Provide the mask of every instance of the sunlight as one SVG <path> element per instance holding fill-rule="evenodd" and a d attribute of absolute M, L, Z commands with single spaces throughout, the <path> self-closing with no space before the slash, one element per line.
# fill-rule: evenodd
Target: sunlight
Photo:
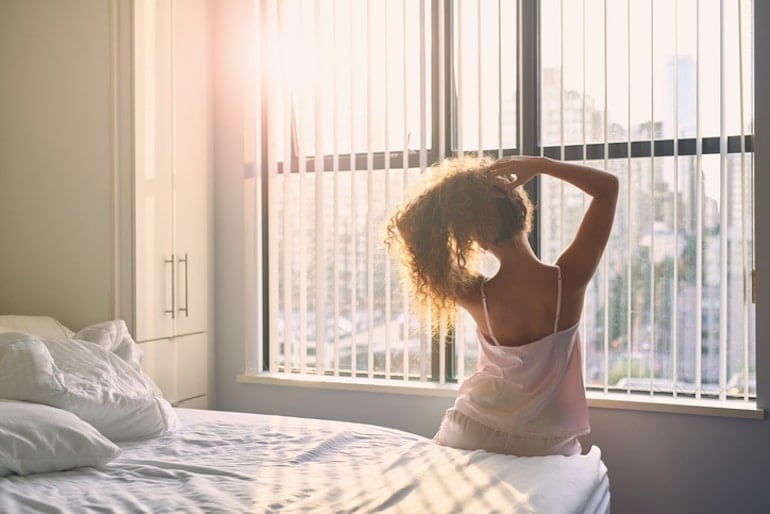
<path fill-rule="evenodd" d="M 289 113 L 294 122 L 292 137 L 302 155 L 313 156 L 320 150 L 325 155 L 367 151 L 401 150 L 405 143 L 414 149 L 419 147 L 421 89 L 425 89 L 430 74 L 429 51 L 425 45 L 430 32 L 425 20 L 421 32 L 421 6 L 425 9 L 425 19 L 429 19 L 430 7 L 428 2 L 386 2 L 374 4 L 339 0 L 326 3 L 317 11 L 315 4 L 296 0 L 269 2 L 262 25 L 267 29 L 262 44 L 269 48 L 263 76 L 268 77 L 272 108 L 277 113 Z M 286 127 L 273 136 L 286 140 Z M 430 106 L 430 92 L 425 98 L 425 106 Z M 420 61 L 421 47 L 426 58 Z"/>

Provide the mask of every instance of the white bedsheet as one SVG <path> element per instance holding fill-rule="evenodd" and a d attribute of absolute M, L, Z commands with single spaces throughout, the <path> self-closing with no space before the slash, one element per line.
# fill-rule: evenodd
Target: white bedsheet
<path fill-rule="evenodd" d="M 472 513 L 513 512 L 574 513 L 607 512 L 609 508 L 609 481 L 598 448 L 594 447 L 585 455 L 523 458 L 456 450 L 436 445 L 428 439 L 399 431 L 361 424 L 228 412 L 177 409 L 181 424 L 177 432 L 138 443 L 122 444 L 123 455 L 102 469 L 85 468 L 73 471 L 0 478 L 0 512 L 8 514 L 36 512 L 55 513 L 120 512 L 173 513 L 372 512 L 435 513 L 466 512 Z"/>

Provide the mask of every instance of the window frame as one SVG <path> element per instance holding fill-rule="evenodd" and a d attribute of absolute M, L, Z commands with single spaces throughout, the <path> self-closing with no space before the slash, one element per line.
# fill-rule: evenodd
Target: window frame
<path fill-rule="evenodd" d="M 673 138 L 599 143 L 541 146 L 539 142 L 540 114 L 539 11 L 538 0 L 518 0 L 518 43 L 517 148 L 490 149 L 489 153 L 496 152 L 500 155 L 542 155 L 572 161 L 697 155 L 697 142 L 695 138 Z M 429 40 L 433 50 L 430 68 L 430 85 L 432 93 L 430 122 L 432 131 L 431 146 L 427 153 L 428 163 L 455 154 L 457 107 L 453 71 L 453 0 L 425 0 L 431 4 L 434 29 Z M 617 408 L 757 418 L 764 417 L 764 411 L 757 406 L 761 397 L 760 374 L 757 373 L 757 402 L 727 401 L 698 399 L 689 402 L 678 399 L 668 403 L 664 395 L 645 398 L 624 393 L 599 393 L 588 391 L 589 405 L 601 408 Z M 263 259 L 261 288 L 262 338 L 263 366 L 262 380 L 274 380 L 318 387 L 317 381 L 304 378 L 270 377 L 267 368 L 269 361 L 270 312 L 267 299 L 269 288 L 268 259 Z M 412 383 L 400 388 L 378 378 L 376 385 L 357 380 L 340 383 L 317 376 L 326 387 L 337 389 L 372 389 L 400 393 L 413 388 L 417 394 L 425 394 L 426 388 Z M 755 136 L 748 134 L 744 136 L 729 135 L 726 142 L 728 154 L 742 151 L 755 153 Z M 353 163 L 350 154 L 337 156 L 339 170 L 366 170 L 368 153 L 355 153 Z M 390 167 L 403 167 L 401 152 L 373 152 L 373 169 L 384 169 L 386 156 L 390 159 Z M 267 216 L 269 199 L 266 187 L 259 190 L 262 217 L 261 244 L 267 249 L 269 235 Z M 719 136 L 701 138 L 701 155 L 720 154 L 721 141 Z M 449 363 L 454 362 L 454 345 L 447 345 L 445 382 L 452 392 L 456 381 Z M 539 215 L 536 211 L 531 239 L 536 253 L 540 253 Z M 538 180 L 528 185 L 530 195 L 536 203 L 540 192 Z M 267 155 L 260 155 L 263 182 L 267 180 Z M 443 34 L 444 40 L 443 66 L 435 51 Z M 259 139 L 263 144 L 267 144 L 266 121 L 263 116 Z M 412 152 L 407 163 L 411 167 L 420 167 L 420 156 Z M 291 170 L 297 170 L 299 162 L 293 141 Z M 437 382 L 437 353 L 433 351 L 432 380 Z M 305 168 L 307 172 L 315 172 L 315 158 L 307 157 Z M 332 155 L 323 155 L 323 170 L 331 169 Z M 240 375 L 239 380 L 248 382 L 261 380 L 253 375 Z M 441 109 L 449 115 L 444 126 L 440 126 Z M 757 345 L 757 369 L 761 366 L 759 345 Z M 521 98 L 536 98 L 537 102 L 522 102 Z M 761 31 L 755 31 L 755 39 L 765 37 Z M 757 259 L 761 259 L 759 243 L 757 248 Z M 755 81 L 760 82 L 759 69 Z M 443 68 L 445 77 L 438 77 Z M 436 338 L 432 345 L 440 344 Z"/>

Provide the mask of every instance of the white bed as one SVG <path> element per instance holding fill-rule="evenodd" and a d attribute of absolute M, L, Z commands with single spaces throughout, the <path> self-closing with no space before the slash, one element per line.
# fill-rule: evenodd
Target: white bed
<path fill-rule="evenodd" d="M 50 395 L 19 399 L 35 387 L 11 388 L 6 379 L 9 364 L 19 367 L 19 361 L 9 363 L 9 346 L 16 336 L 0 335 L 0 435 L 5 442 L 17 429 L 17 456 L 12 445 L 4 442 L 0 452 L 0 513 L 167 512 L 199 513 L 285 512 L 402 512 L 406 513 L 499 512 L 591 513 L 609 511 L 609 482 L 599 449 L 593 446 L 584 456 L 512 457 L 479 451 L 471 452 L 442 447 L 421 436 L 376 426 L 335 421 L 206 410 L 169 408 L 151 392 L 163 422 L 153 423 L 141 408 L 134 424 L 126 421 L 125 412 L 118 412 L 122 425 L 118 426 L 69 390 L 66 403 Z M 69 381 L 67 367 L 55 343 L 34 337 L 48 347 L 64 383 Z M 120 404 L 136 410 L 137 404 L 120 402 L 120 392 L 110 391 Z M 33 344 L 23 337 L 12 345 L 17 349 Z M 122 430 L 116 443 L 103 436 L 103 432 L 114 434 Z M 131 429 L 145 433 L 143 440 L 132 440 Z M 45 410 L 26 417 L 18 414 L 33 409 Z M 90 389 L 88 395 L 100 397 L 99 387 Z"/>

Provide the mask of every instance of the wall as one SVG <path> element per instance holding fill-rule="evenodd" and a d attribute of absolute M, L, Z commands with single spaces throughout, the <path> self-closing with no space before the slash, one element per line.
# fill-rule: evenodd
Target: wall
<path fill-rule="evenodd" d="M 217 274 L 216 278 L 217 358 L 217 408 L 300 416 L 308 416 L 375 423 L 431 436 L 451 399 L 236 383 L 235 375 L 243 370 L 244 307 L 242 200 L 244 141 L 243 132 L 244 88 L 253 78 L 241 74 L 250 56 L 242 52 L 251 39 L 244 21 L 252 20 L 248 0 L 234 0 L 217 6 L 215 15 L 216 61 L 218 65 L 215 84 L 216 136 L 216 210 L 215 219 Z M 770 467 L 770 421 L 603 409 L 591 409 L 593 431 L 583 445 L 597 444 L 610 471 L 613 513 L 687 513 L 762 512 L 770 503 L 770 489 L 767 478 Z M 770 299 L 770 278 L 762 268 L 758 272 L 758 318 L 760 325 L 757 329 L 760 397 L 770 399 L 770 345 L 765 344 L 770 337 Z M 757 199 L 770 194 L 770 178 L 760 172 L 770 160 L 770 104 L 760 93 L 756 100 L 757 124 Z M 758 245 L 757 262 L 770 262 L 770 207 L 760 202 L 757 206 Z M 757 49 L 770 48 L 770 31 L 760 29 L 770 26 L 770 5 L 756 1 Z M 770 52 L 757 51 L 757 92 L 766 91 L 770 85 Z"/>
<path fill-rule="evenodd" d="M 111 3 L 100 0 L 45 1 L 37 0 L 3 0 L 0 4 L 0 204 L 0 314 L 48 314 L 75 328 L 110 318 L 114 304 L 113 271 L 114 218 L 112 214 L 113 196 L 113 144 L 111 42 Z"/>
<path fill-rule="evenodd" d="M 3 0 L 0 4 L 0 230 L 0 313 L 53 314 L 74 329 L 112 316 L 115 302 L 113 259 L 115 232 L 127 226 L 114 227 L 112 200 L 115 171 L 111 95 L 115 92 L 110 65 L 110 11 L 117 3 L 98 0 Z M 216 1 L 213 19 L 217 36 L 215 128 L 216 150 L 215 199 L 217 408 L 377 423 L 430 436 L 451 399 L 235 383 L 235 375 L 243 370 L 244 284 L 243 275 L 244 233 L 242 210 L 244 163 L 244 93 L 253 77 L 243 77 L 252 56 L 242 50 L 252 41 L 245 22 L 250 19 L 251 0 Z M 759 512 L 770 503 L 767 478 L 770 465 L 770 422 L 592 408 L 593 433 L 583 443 L 599 445 L 610 471 L 613 513 L 724 512 Z M 758 386 L 762 398 L 770 398 L 770 344 L 770 303 L 770 278 L 762 267 L 758 271 Z M 770 194 L 770 175 L 761 173 L 770 159 L 770 98 L 757 94 L 756 182 L 759 200 Z M 758 263 L 770 262 L 770 202 L 757 202 Z M 770 4 L 756 1 L 757 49 L 770 49 L 770 14 Z M 756 70 L 758 92 L 770 89 L 770 52 L 757 52 Z"/>

